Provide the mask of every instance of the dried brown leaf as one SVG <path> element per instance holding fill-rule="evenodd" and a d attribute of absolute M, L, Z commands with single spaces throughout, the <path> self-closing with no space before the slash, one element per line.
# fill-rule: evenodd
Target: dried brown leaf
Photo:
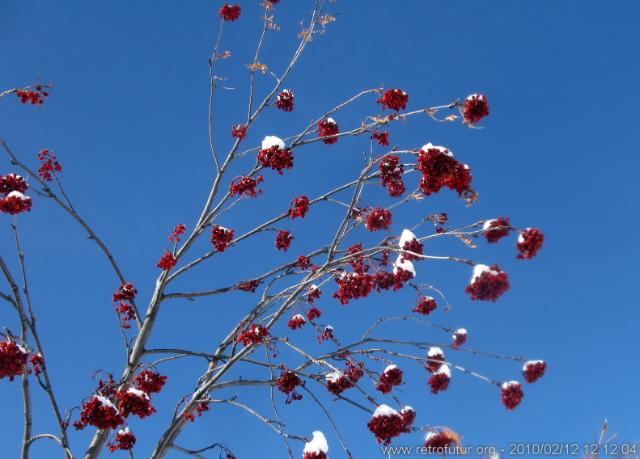
<path fill-rule="evenodd" d="M 456 235 L 457 237 L 469 247 L 473 249 L 477 248 L 477 246 L 471 239 L 461 235 Z"/>

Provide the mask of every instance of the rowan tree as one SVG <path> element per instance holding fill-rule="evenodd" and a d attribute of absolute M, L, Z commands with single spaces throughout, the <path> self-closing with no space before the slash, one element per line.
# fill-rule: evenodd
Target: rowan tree
<path fill-rule="evenodd" d="M 217 37 L 209 56 L 209 138 L 212 178 L 209 192 L 202 196 L 202 212 L 167 229 L 167 243 L 148 264 L 157 267 L 156 280 L 129 278 L 126 254 L 116 254 L 71 201 L 74 191 L 63 188 L 64 152 L 46 148 L 38 152 L 15 152 L 8 137 L 0 140 L 6 160 L 0 183 L 0 211 L 19 261 L 17 270 L 11 270 L 7 252 L 0 256 L 4 285 L 0 297 L 15 314 L 15 324 L 6 324 L 0 344 L 0 391 L 10 384 L 21 385 L 24 408 L 22 458 L 27 458 L 34 442 L 47 439 L 57 442 L 67 458 L 96 458 L 107 451 L 136 453 L 136 432 L 144 430 L 147 417 L 165 415 L 165 429 L 153 433 L 156 439 L 150 458 L 163 458 L 171 451 L 202 458 L 210 452 L 235 459 L 233 446 L 220 437 L 193 449 L 181 445 L 180 434 L 206 416 L 216 416 L 218 405 L 228 405 L 248 413 L 282 439 L 287 456 L 308 459 L 326 459 L 330 446 L 335 456 L 352 456 L 348 438 L 341 433 L 340 410 L 361 411 L 361 429 L 371 431 L 371 441 L 387 445 L 402 436 L 408 441 L 435 447 L 461 445 L 460 433 L 410 406 L 415 399 L 455 390 L 455 379 L 469 377 L 494 387 L 492 396 L 508 410 L 518 409 L 529 385 L 544 375 L 547 363 L 484 350 L 466 324 L 442 325 L 451 306 L 445 293 L 428 278 L 431 268 L 447 262 L 465 267 L 466 275 L 456 281 L 473 302 L 496 302 L 511 288 L 509 276 L 496 259 L 476 260 L 467 255 L 479 244 L 510 245 L 519 263 L 531 263 L 543 245 L 544 234 L 530 222 L 513 222 L 506 216 L 467 222 L 449 221 L 447 213 L 426 211 L 433 194 L 450 194 L 454 206 L 472 206 L 484 184 L 474 182 L 471 163 L 483 159 L 438 144 L 437 135 L 440 124 L 456 124 L 459 129 L 478 129 L 490 112 L 490 99 L 484 94 L 460 87 L 462 98 L 416 106 L 413 95 L 392 85 L 364 89 L 334 106 L 322 107 L 313 120 L 302 120 L 303 128 L 295 129 L 299 95 L 314 88 L 288 87 L 288 80 L 309 45 L 319 46 L 335 20 L 332 3 L 314 0 L 292 56 L 284 62 L 263 62 L 262 50 L 271 35 L 279 32 L 278 9 L 287 8 L 287 2 L 263 0 L 262 29 L 248 68 L 248 91 L 235 93 L 238 103 L 246 103 L 246 117 L 229 126 L 215 125 L 218 92 L 225 89 L 220 64 L 246 66 L 246 56 L 237 57 L 223 32 L 229 27 L 242 27 L 245 11 L 239 4 L 219 4 Z M 60 208 L 60 216 L 76 221 L 113 269 L 113 279 L 95 279 L 113 286 L 113 295 L 100 306 L 114 309 L 114 326 L 121 328 L 124 351 L 123 369 L 99 367 L 93 392 L 78 395 L 77 406 L 60 406 L 47 365 L 49 355 L 41 342 L 36 316 L 40 305 L 31 304 L 30 289 L 38 289 L 37 279 L 30 279 L 19 230 L 47 199 Z M 162 309 L 182 300 L 202 301 L 227 294 L 242 314 L 223 336 L 202 336 L 202 349 L 154 347 L 150 344 L 157 324 L 163 320 Z M 348 181 L 327 176 L 325 192 L 311 196 L 305 189 L 290 189 L 287 203 L 269 195 L 281 187 L 279 181 L 298 167 L 296 159 L 310 149 L 339 149 L 346 138 L 360 138 L 366 154 L 355 162 Z M 259 273 L 245 260 L 236 260 L 245 273 L 232 283 L 220 285 L 214 275 L 198 276 L 198 270 L 226 270 L 217 260 L 253 241 L 262 253 L 277 253 L 288 260 Z M 154 404 L 159 394 L 174 382 L 172 366 L 177 359 L 188 359 L 202 373 L 166 413 Z M 34 110 L 58 102 L 53 85 L 41 83 L 0 92 L 1 103 L 33 105 Z M 358 309 L 371 296 L 413 291 L 414 303 L 391 307 L 373 324 L 360 320 Z M 512 379 L 504 381 L 485 375 L 482 369 L 457 363 L 462 353 L 501 359 L 511 364 Z M 325 221 L 325 236 L 308 248 L 298 242 L 315 210 L 330 205 L 341 215 L 334 221 Z M 33 430 L 32 417 L 45 411 L 31 404 L 32 391 L 44 390 L 58 430 L 41 433 Z M 315 432 L 301 432 L 286 422 L 286 405 L 302 403 L 320 424 Z M 403 125 L 424 117 L 432 123 L 422 145 L 405 145 L 400 132 Z M 251 218 L 233 219 L 250 200 L 258 200 L 273 213 L 270 219 L 245 223 Z M 424 384 L 424 394 L 399 392 L 409 375 L 408 367 L 420 367 Z M 414 341 L 387 331 L 391 322 L 424 328 L 424 340 Z M 261 412 L 246 401 L 246 391 L 258 391 L 272 402 L 272 412 Z M 336 310 L 349 315 L 360 336 L 330 325 Z M 278 125 L 260 125 L 261 116 L 276 109 L 291 120 Z M 463 255 L 438 253 L 439 240 L 457 240 Z M 410 221 L 398 215 L 399 207 L 411 204 L 425 210 Z M 201 287 L 193 292 L 179 289 L 177 280 L 192 275 Z M 361 122 L 352 126 L 340 118 L 346 108 L 360 110 Z M 74 432 L 90 428 L 94 435 L 89 445 L 75 443 Z M 256 80 L 269 79 L 272 88 L 261 93 Z M 146 282 L 153 294 L 141 298 L 137 289 Z M 324 432 L 328 427 L 339 441 L 329 446 Z"/>

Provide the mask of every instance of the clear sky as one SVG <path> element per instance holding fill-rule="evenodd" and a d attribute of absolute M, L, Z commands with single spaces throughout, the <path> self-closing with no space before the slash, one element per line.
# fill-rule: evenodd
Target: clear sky
<path fill-rule="evenodd" d="M 471 271 L 466 266 L 424 261 L 418 267 L 418 281 L 434 283 L 447 293 L 453 311 L 437 310 L 433 321 L 470 330 L 470 347 L 547 360 L 548 375 L 527 390 L 522 405 L 508 413 L 500 403 L 498 389 L 457 372 L 448 391 L 434 396 L 428 392 L 426 372 L 405 362 L 408 382 L 399 393 L 401 400 L 417 408 L 419 425 L 448 425 L 462 435 L 466 444 L 493 444 L 506 447 L 509 442 L 592 442 L 605 416 L 621 441 L 640 441 L 638 335 L 637 186 L 639 182 L 636 108 L 640 102 L 638 2 L 581 0 L 512 2 L 340 0 L 328 7 L 338 20 L 312 42 L 286 85 L 297 93 L 294 113 L 271 112 L 248 136 L 246 145 L 256 145 L 265 134 L 286 136 L 299 131 L 307 122 L 358 91 L 382 84 L 409 92 L 411 109 L 442 104 L 475 92 L 487 93 L 492 111 L 481 131 L 419 117 L 391 130 L 392 144 L 415 149 L 428 141 L 447 146 L 471 166 L 480 201 L 469 209 L 448 190 L 394 214 L 393 235 L 432 212 L 447 211 L 454 226 L 507 214 L 518 227 L 539 226 L 547 236 L 541 255 L 531 261 L 515 260 L 514 239 L 489 247 L 480 241 L 475 251 L 453 242 L 426 248 L 427 253 L 466 256 L 485 263 L 499 262 L 510 275 L 513 289 L 496 303 L 470 302 L 463 290 Z M 64 167 L 63 181 L 76 207 L 106 241 L 139 291 L 139 305 L 148 301 L 169 231 L 179 222 L 192 227 L 214 174 L 207 142 L 208 54 L 215 38 L 219 1 L 60 1 L 4 0 L 0 6 L 0 90 L 25 85 L 37 78 L 56 84 L 43 109 L 20 105 L 12 98 L 0 99 L 0 133 L 19 156 L 35 166 L 38 149 L 55 150 Z M 110 300 L 117 283 L 104 258 L 75 224 L 50 203 L 36 198 L 31 214 L 19 216 L 37 316 L 55 386 L 64 410 L 79 404 L 95 385 L 91 372 L 101 369 L 119 374 L 125 360 Z M 296 152 L 296 167 L 281 177 L 267 171 L 264 196 L 225 215 L 219 223 L 242 231 L 285 208 L 292 197 L 302 193 L 313 196 L 352 177 L 360 169 L 369 140 L 360 137 L 329 146 L 317 144 Z M 276 252 L 270 232 L 201 266 L 173 289 L 209 289 L 258 274 L 275 263 L 282 263 L 330 238 L 341 210 L 329 204 L 313 209 L 305 220 L 285 224 L 297 237 L 288 253 Z M 150 346 L 188 346 L 208 352 L 251 304 L 251 295 L 236 293 L 220 298 L 166 303 Z M 229 127 L 244 115 L 248 73 L 243 65 L 250 62 L 260 28 L 258 0 L 244 1 L 241 20 L 226 27 L 222 48 L 233 53 L 218 69 L 226 87 L 217 99 L 216 141 L 222 151 L 230 146 Z M 187 427 L 178 444 L 194 449 L 219 440 L 230 446 L 240 459 L 286 457 L 281 439 L 245 412 L 216 405 L 211 412 Z M 354 336 L 377 317 L 409 312 L 415 296 L 411 291 L 381 295 L 340 307 L 327 290 L 320 304 L 324 320 Z M 204 363 L 180 361 L 162 367 L 170 377 L 166 390 L 153 399 L 160 412 L 146 420 L 131 420 L 138 438 L 137 457 L 147 457 L 159 432 L 166 426 L 176 399 L 190 391 Z M 281 0 L 275 17 L 282 31 L 268 34 L 263 61 L 278 72 L 296 45 L 296 38 L 311 1 Z M 21 432 L 20 383 L 0 382 L 2 457 L 17 458 Z M 381 457 L 362 412 L 337 402 L 331 406 L 356 458 Z M 314 428 L 327 432 L 333 458 L 345 457 L 323 415 L 308 397 L 280 410 L 293 432 L 309 435 Z M 518 379 L 519 365 L 462 354 L 455 361 L 499 380 Z M 364 116 L 379 113 L 373 95 L 335 117 L 342 126 L 356 126 Z M 439 342 L 441 335 L 406 325 L 388 327 L 386 334 Z M 231 394 L 269 414 L 268 391 L 243 389 Z M 41 394 L 37 393 L 35 432 L 52 431 L 51 417 Z M 2 256 L 15 260 L 7 216 L 0 218 Z M 93 431 L 70 433 L 74 451 L 81 454 Z M 43 442 L 33 448 L 33 458 L 59 457 L 52 446 Z M 19 329 L 11 309 L 0 307 L 0 325 Z M 371 190 L 367 202 L 390 203 L 379 190 Z M 270 76 L 259 76 L 258 92 L 262 95 L 272 82 Z M 296 333 L 301 343 L 313 344 L 311 329 Z M 396 444 L 417 444 L 421 439 L 415 434 L 397 439 Z M 207 244 L 197 244 L 189 259 L 207 250 Z M 14 171 L 4 158 L 0 173 Z M 311 387 L 331 404 L 320 386 Z M 361 230 L 362 241 L 374 241 Z"/>

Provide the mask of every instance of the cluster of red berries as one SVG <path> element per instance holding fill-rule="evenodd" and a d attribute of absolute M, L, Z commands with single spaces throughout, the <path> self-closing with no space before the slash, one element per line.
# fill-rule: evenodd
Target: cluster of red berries
<path fill-rule="evenodd" d="M 467 330 L 463 328 L 460 328 L 453 333 L 452 338 L 452 343 L 451 347 L 454 349 L 458 349 L 466 343 L 468 336 Z"/>
<path fill-rule="evenodd" d="M 277 108 L 286 112 L 290 112 L 293 111 L 294 105 L 294 95 L 292 91 L 287 89 L 283 89 L 278 95 L 275 103 Z"/>
<path fill-rule="evenodd" d="M 454 432 L 445 428 L 444 430 L 434 431 L 429 431 L 425 437 L 424 449 L 425 447 L 427 454 L 455 454 L 458 450 L 459 440 L 460 442 L 459 436 Z"/>
<path fill-rule="evenodd" d="M 266 149 L 262 149 L 258 154 L 257 159 L 262 166 L 271 168 L 281 175 L 282 175 L 284 169 L 289 169 L 293 167 L 293 156 L 290 149 L 285 148 L 281 148 L 277 146 L 273 146 Z"/>
<path fill-rule="evenodd" d="M 33 353 L 29 358 L 29 362 L 32 364 L 34 374 L 37 376 L 40 374 L 45 363 L 43 355 L 38 352 L 35 352 L 37 353 Z"/>
<path fill-rule="evenodd" d="M 260 325 L 255 324 L 251 324 L 250 327 L 243 332 L 237 337 L 236 341 L 246 346 L 258 344 L 268 339 L 269 335 L 269 331 L 264 327 Z"/>
<path fill-rule="evenodd" d="M 288 322 L 288 327 L 293 330 L 299 329 L 299 328 L 303 327 L 306 323 L 306 321 L 304 317 L 300 314 L 295 314 Z"/>
<path fill-rule="evenodd" d="M 218 15 L 224 20 L 227 21 L 235 21 L 239 18 L 241 11 L 241 7 L 238 5 L 230 5 L 226 3 L 219 9 Z"/>
<path fill-rule="evenodd" d="M 102 395 L 93 395 L 89 400 L 83 403 L 80 412 L 80 419 L 74 423 L 75 430 L 81 430 L 90 425 L 102 430 L 115 429 L 124 423 L 124 418 L 113 403 L 106 397 Z"/>
<path fill-rule="evenodd" d="M 544 236 L 538 228 L 526 228 L 519 236 L 517 244 L 517 248 L 520 253 L 517 258 L 522 259 L 531 259 L 536 256 L 537 252 L 541 249 L 544 240 Z"/>
<path fill-rule="evenodd" d="M 82 404 L 80 411 L 80 419 L 74 423 L 74 427 L 78 430 L 84 429 L 88 424 L 102 430 L 114 429 L 125 423 L 124 419 L 132 414 L 142 418 L 152 415 L 156 410 L 151 404 L 150 394 L 154 392 L 160 392 L 167 378 L 147 368 L 135 376 L 133 380 L 135 387 L 117 389 L 117 385 L 110 375 L 106 383 L 101 380 L 96 394 Z M 132 447 L 135 442 L 135 436 L 126 434 L 129 429 L 124 429 L 119 432 L 124 434 L 120 440 L 116 434 L 116 441 L 113 451 L 117 449 L 131 449 L 125 446 Z M 115 404 L 111 400 L 115 400 Z"/>
<path fill-rule="evenodd" d="M 382 186 L 386 188 L 390 197 L 399 197 L 407 190 L 403 181 L 404 166 L 399 161 L 399 157 L 395 155 L 387 155 L 381 159 L 378 164 Z"/>
<path fill-rule="evenodd" d="M 428 382 L 432 393 L 436 394 L 447 389 L 451 379 L 451 372 L 449 366 L 445 364 L 445 357 L 441 348 L 437 347 L 431 347 L 427 354 L 427 361 L 425 368 L 432 374 Z"/>
<path fill-rule="evenodd" d="M 305 255 L 301 255 L 297 258 L 296 265 L 299 269 L 304 270 L 308 269 L 311 265 L 311 259 Z"/>
<path fill-rule="evenodd" d="M 286 402 L 284 403 L 288 404 L 296 400 L 302 399 L 302 395 L 296 392 L 296 388 L 302 385 L 302 382 L 298 376 L 293 372 L 285 368 L 282 371 L 280 375 L 276 381 L 276 386 L 279 391 L 287 395 Z"/>
<path fill-rule="evenodd" d="M 150 369 L 145 369 L 136 375 L 133 380 L 135 387 L 140 390 L 148 394 L 155 393 L 159 393 L 162 389 L 166 382 L 167 376 L 160 375 L 159 373 Z"/>
<path fill-rule="evenodd" d="M 240 177 L 233 180 L 230 184 L 229 189 L 231 196 L 239 195 L 245 197 L 256 197 L 257 195 L 262 193 L 262 190 L 256 188 L 259 184 L 263 182 L 263 176 L 259 175 L 255 178 L 251 177 Z"/>
<path fill-rule="evenodd" d="M 442 365 L 438 370 L 434 371 L 432 375 L 428 381 L 432 393 L 436 394 L 447 389 L 451 380 L 451 373 L 450 368 L 446 365 Z"/>
<path fill-rule="evenodd" d="M 389 132 L 387 131 L 381 131 L 375 130 L 372 134 L 370 138 L 377 141 L 378 144 L 382 146 L 388 146 L 389 144 Z"/>
<path fill-rule="evenodd" d="M 341 273 L 341 275 L 335 278 L 335 280 L 339 287 L 337 291 L 333 293 L 333 297 L 339 300 L 341 304 L 346 305 L 351 300 L 363 298 L 368 296 L 374 288 L 374 276 L 367 273 L 352 272 L 348 273 Z"/>
<path fill-rule="evenodd" d="M 118 408 L 123 417 L 127 418 L 129 415 L 133 414 L 141 418 L 149 416 L 156 412 L 155 408 L 151 404 L 149 395 L 142 390 L 131 387 L 127 389 L 122 389 L 116 392 L 116 396 L 118 403 Z"/>
<path fill-rule="evenodd" d="M 531 259 L 535 257 L 542 246 L 544 241 L 544 236 L 540 230 L 536 228 L 527 228 L 520 232 L 516 246 L 519 253 L 517 259 Z M 486 220 L 483 225 L 483 234 L 489 243 L 494 243 L 507 236 L 512 228 L 508 218 L 504 217 L 497 218 L 499 219 Z"/>
<path fill-rule="evenodd" d="M 203 413 L 209 411 L 210 407 L 209 400 L 197 403 L 193 409 L 184 413 L 184 419 L 191 422 L 195 422 L 195 417 L 194 410 L 198 417 L 201 417 Z"/>
<path fill-rule="evenodd" d="M 315 307 L 311 307 L 307 312 L 307 318 L 311 321 L 312 321 L 320 317 L 321 317 L 322 313 L 321 310 L 320 310 Z"/>
<path fill-rule="evenodd" d="M 123 428 L 125 429 L 120 429 L 116 434 L 115 438 L 115 442 L 106 444 L 109 450 L 112 453 L 118 450 L 127 451 L 133 449 L 136 442 L 136 436 L 132 433 L 128 427 Z"/>
<path fill-rule="evenodd" d="M 355 386 L 355 385 L 364 374 L 363 365 L 360 363 L 355 364 L 349 361 L 347 363 L 347 368 L 344 372 L 338 371 L 334 371 L 326 375 L 326 387 L 328 391 L 336 395 L 340 394 L 346 390 Z"/>
<path fill-rule="evenodd" d="M 394 386 L 398 386 L 402 384 L 403 376 L 403 371 L 395 365 L 390 365 L 385 368 L 380 377 L 377 385 L 376 389 L 384 394 L 390 393 Z"/>
<path fill-rule="evenodd" d="M 178 224 L 171 233 L 168 238 L 168 240 L 172 243 L 179 243 L 181 240 L 181 236 L 185 233 L 187 228 L 186 225 L 182 224 Z"/>
<path fill-rule="evenodd" d="M 251 293 L 255 292 L 255 291 L 260 284 L 260 280 L 252 279 L 254 280 L 249 280 L 240 282 L 236 287 L 236 289 L 247 292 L 251 292 Z"/>
<path fill-rule="evenodd" d="M 420 296 L 412 312 L 414 312 L 425 315 L 428 315 L 438 307 L 436 301 L 433 297 L 427 296 Z"/>
<path fill-rule="evenodd" d="M 131 328 L 130 322 L 136 318 L 134 309 L 132 304 L 136 297 L 137 291 L 132 283 L 123 282 L 113 295 L 113 301 L 115 304 L 115 309 L 119 319 L 121 328 L 126 329 Z"/>
<path fill-rule="evenodd" d="M 324 144 L 334 144 L 338 141 L 339 127 L 335 120 L 332 118 L 327 118 L 318 122 L 318 134 L 323 140 Z"/>
<path fill-rule="evenodd" d="M 291 202 L 289 210 L 289 217 L 292 219 L 298 218 L 296 217 L 304 218 L 309 210 L 309 200 L 307 196 L 303 195 L 297 197 Z"/>
<path fill-rule="evenodd" d="M 462 110 L 462 113 L 465 123 L 472 125 L 478 123 L 480 120 L 489 115 L 489 108 L 486 96 L 479 94 L 473 94 L 468 96 L 464 103 Z"/>
<path fill-rule="evenodd" d="M 114 308 L 118 316 L 120 323 L 120 327 L 125 330 L 131 328 L 130 322 L 134 320 L 136 316 L 135 311 L 132 305 L 128 303 L 124 302 L 120 302 L 115 305 Z"/>
<path fill-rule="evenodd" d="M 383 109 L 389 109 L 393 110 L 398 111 L 405 109 L 407 105 L 409 97 L 408 97 L 407 93 L 399 89 L 388 89 L 376 102 L 381 105 Z"/>
<path fill-rule="evenodd" d="M 372 416 L 371 420 L 367 423 L 367 427 L 375 436 L 377 442 L 387 445 L 391 442 L 392 438 L 399 436 L 400 434 L 409 430 L 410 425 L 405 420 L 405 413 L 407 413 L 407 420 L 411 420 L 415 419 L 415 412 L 411 409 L 401 413 L 384 404 L 377 407 Z"/>
<path fill-rule="evenodd" d="M 232 126 L 232 128 L 231 133 L 232 137 L 242 140 L 246 136 L 247 126 L 243 124 L 239 124 Z"/>
<path fill-rule="evenodd" d="M 7 377 L 11 381 L 13 381 L 15 377 L 23 374 L 27 363 L 29 353 L 23 348 L 10 339 L 6 339 L 8 340 L 0 342 L 0 379 Z"/>
<path fill-rule="evenodd" d="M 20 89 L 16 91 L 16 95 L 22 104 L 42 105 L 46 99 L 50 95 L 41 85 L 36 85 L 33 90 L 27 89 Z"/>
<path fill-rule="evenodd" d="M 0 207 L 0 212 L 14 215 L 31 210 L 32 203 L 32 199 L 23 193 L 27 192 L 28 186 L 24 178 L 15 174 L 9 174 L 5 176 L 0 176 Z"/>
<path fill-rule="evenodd" d="M 475 266 L 471 282 L 466 286 L 466 291 L 472 300 L 495 301 L 510 288 L 508 277 L 506 273 L 500 270 L 498 265 L 487 266 L 480 264 Z"/>
<path fill-rule="evenodd" d="M 41 163 L 37 172 L 40 177 L 45 181 L 50 181 L 53 179 L 53 175 L 57 172 L 62 172 L 62 166 L 58 161 L 56 156 L 51 151 L 47 149 L 42 149 L 38 154 L 38 158 Z"/>
<path fill-rule="evenodd" d="M 165 249 L 165 253 L 161 257 L 156 266 L 164 271 L 169 271 L 177 264 L 177 260 L 172 253 Z"/>
<path fill-rule="evenodd" d="M 545 362 L 541 360 L 537 360 L 533 361 L 527 361 L 523 366 L 522 372 L 525 379 L 528 383 L 533 383 L 535 382 L 544 375 L 547 366 Z"/>
<path fill-rule="evenodd" d="M 524 396 L 520 383 L 516 381 L 510 381 L 502 384 L 501 389 L 501 398 L 503 403 L 508 410 L 512 410 L 519 405 L 522 400 Z"/>
<path fill-rule="evenodd" d="M 367 230 L 372 231 L 389 229 L 392 223 L 392 216 L 390 211 L 386 209 L 380 208 L 375 208 L 367 214 L 364 225 Z"/>
<path fill-rule="evenodd" d="M 113 295 L 113 302 L 122 301 L 133 301 L 137 294 L 137 290 L 132 283 L 124 282 L 116 291 Z"/>
<path fill-rule="evenodd" d="M 401 256 L 401 260 L 404 261 L 406 260 L 411 261 L 420 260 L 420 258 L 413 254 L 422 255 L 424 249 L 423 244 L 416 238 L 414 238 L 404 242 L 402 248 L 403 250 L 411 253 L 402 252 Z"/>
<path fill-rule="evenodd" d="M 282 250 L 287 251 L 290 245 L 294 238 L 294 236 L 287 230 L 279 230 L 276 235 L 275 244 L 277 250 Z"/>
<path fill-rule="evenodd" d="M 220 252 L 224 252 L 225 250 L 233 240 L 234 236 L 234 230 L 223 227 L 218 225 L 214 225 L 211 231 L 211 238 L 210 240 L 214 247 L 216 251 Z"/>
<path fill-rule="evenodd" d="M 485 237 L 489 243 L 495 243 L 504 237 L 508 236 L 510 229 L 510 223 L 508 218 L 504 217 L 498 217 L 500 218 L 485 221 L 483 225 L 483 233 Z"/>
<path fill-rule="evenodd" d="M 313 304 L 316 300 L 320 298 L 322 294 L 322 291 L 316 285 L 312 285 L 308 290 L 306 296 L 305 294 L 305 299 L 308 303 Z"/>
<path fill-rule="evenodd" d="M 471 182 L 472 178 L 468 166 L 459 162 L 453 158 L 453 154 L 447 149 L 443 147 L 434 146 L 429 143 L 422 147 L 418 155 L 417 168 L 422 174 L 420 185 L 422 191 L 426 196 L 436 193 L 445 187 L 455 191 L 460 195 L 465 194 L 472 194 Z"/>

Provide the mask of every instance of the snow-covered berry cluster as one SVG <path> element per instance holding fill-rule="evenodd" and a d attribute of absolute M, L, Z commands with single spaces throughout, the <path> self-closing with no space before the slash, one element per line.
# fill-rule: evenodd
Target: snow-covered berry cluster
<path fill-rule="evenodd" d="M 466 286 L 466 291 L 472 300 L 494 301 L 508 290 L 510 286 L 507 274 L 499 269 L 499 265 L 486 266 L 488 265 L 479 264 L 474 267 L 471 282 Z"/>
<path fill-rule="evenodd" d="M 526 362 L 523 366 L 522 372 L 525 379 L 528 383 L 534 383 L 544 375 L 547 367 L 546 362 L 539 360 L 531 360 Z"/>
<path fill-rule="evenodd" d="M 437 302 L 433 297 L 429 296 L 420 296 L 412 312 L 414 312 L 425 315 L 428 315 L 437 308 Z"/>
<path fill-rule="evenodd" d="M 394 386 L 398 386 L 402 384 L 403 376 L 403 371 L 396 365 L 391 364 L 387 366 L 382 373 L 377 384 L 376 389 L 381 392 L 385 394 L 390 392 Z"/>
<path fill-rule="evenodd" d="M 501 398 L 504 405 L 508 410 L 512 410 L 521 403 L 522 399 L 524 396 L 520 383 L 516 381 L 511 381 L 507 382 L 504 382 L 501 387 Z"/>
<path fill-rule="evenodd" d="M 442 364 L 439 369 L 435 370 L 429 379 L 428 383 L 431 389 L 432 393 L 436 394 L 447 389 L 451 380 L 451 371 L 448 365 Z"/>
<path fill-rule="evenodd" d="M 426 434 L 425 439 L 424 447 L 426 450 L 427 454 L 454 454 L 458 451 L 458 447 L 460 440 L 459 436 L 454 432 L 447 429 L 435 431 L 430 431 Z"/>
<path fill-rule="evenodd" d="M 483 233 L 485 237 L 489 243 L 495 243 L 504 237 L 508 236 L 510 228 L 510 223 L 508 218 L 504 217 L 500 217 L 496 219 L 486 220 L 483 225 Z"/>
<path fill-rule="evenodd" d="M 413 254 L 423 255 L 423 245 L 413 233 L 409 229 L 404 229 L 402 233 L 399 241 L 399 245 L 402 250 L 412 253 L 402 253 L 401 258 L 403 261 L 406 260 L 412 261 L 416 260 L 420 260 L 420 258 Z"/>
<path fill-rule="evenodd" d="M 124 418 L 126 418 L 130 415 L 133 414 L 141 418 L 149 416 L 156 412 L 155 408 L 151 404 L 149 395 L 145 392 L 139 389 L 132 387 L 125 389 L 121 389 L 117 391 L 116 396 L 118 409 Z"/>
<path fill-rule="evenodd" d="M 457 192 L 459 196 L 474 194 L 471 185 L 472 178 L 468 166 L 455 160 L 451 151 L 444 147 L 431 145 L 433 144 L 429 143 L 422 147 L 419 153 L 416 168 L 423 174 L 420 183 L 420 188 L 425 195 L 430 195 L 438 192 L 445 187 Z"/>
<path fill-rule="evenodd" d="M 318 122 L 318 134 L 323 140 L 324 144 L 333 144 L 338 141 L 339 127 L 335 120 L 332 118 L 327 118 Z"/>
<path fill-rule="evenodd" d="M 306 442 L 303 451 L 303 459 L 327 459 L 327 455 L 329 448 L 327 441 L 324 435 L 321 431 L 314 431 L 312 441 Z"/>
<path fill-rule="evenodd" d="M 300 314 L 296 314 L 290 318 L 288 322 L 288 327 L 293 330 L 296 330 L 302 327 L 306 324 L 306 319 Z"/>
<path fill-rule="evenodd" d="M 93 426 L 101 430 L 115 429 L 124 423 L 124 418 L 113 403 L 106 397 L 102 395 L 93 395 L 90 399 L 82 404 L 80 411 L 80 419 L 74 423 L 75 430 L 81 430 L 89 425 Z"/>
<path fill-rule="evenodd" d="M 15 343 L 13 340 L 8 339 L 5 341 L 0 342 L 0 380 L 6 377 L 12 382 L 14 378 L 23 374 L 27 363 L 29 353 L 21 346 Z"/>
<path fill-rule="evenodd" d="M 517 248 L 520 253 L 516 258 L 523 259 L 531 259 L 535 257 L 542 246 L 544 240 L 544 236 L 538 228 L 527 228 L 518 236 Z"/>
<path fill-rule="evenodd" d="M 344 391 L 353 387 L 364 374 L 363 365 L 360 363 L 355 364 L 349 361 L 347 363 L 347 368 L 344 372 L 336 370 L 329 373 L 325 376 L 327 390 L 333 394 L 338 395 Z"/>
<path fill-rule="evenodd" d="M 23 177 L 15 174 L 9 174 L 5 176 L 0 176 L 0 212 L 14 215 L 31 210 L 32 203 L 32 199 L 24 193 L 28 190 L 28 185 Z"/>
<path fill-rule="evenodd" d="M 286 148 L 283 140 L 274 136 L 266 136 L 262 142 L 261 149 L 257 157 L 258 162 L 264 167 L 268 167 L 274 170 L 279 174 L 282 175 L 284 169 L 289 169 L 293 167 L 293 156 L 290 149 Z"/>
<path fill-rule="evenodd" d="M 453 333 L 452 338 L 452 343 L 451 347 L 454 349 L 458 349 L 466 343 L 468 337 L 468 333 L 466 329 L 464 328 L 459 328 Z"/>
<path fill-rule="evenodd" d="M 375 436 L 377 442 L 386 445 L 390 443 L 392 438 L 398 436 L 405 431 L 405 424 L 402 416 L 395 409 L 383 404 L 377 407 L 373 414 L 371 419 L 366 425 Z"/>
<path fill-rule="evenodd" d="M 290 89 L 285 89 L 280 92 L 276 98 L 275 106 L 282 111 L 289 112 L 293 111 L 294 107 L 294 94 Z"/>

